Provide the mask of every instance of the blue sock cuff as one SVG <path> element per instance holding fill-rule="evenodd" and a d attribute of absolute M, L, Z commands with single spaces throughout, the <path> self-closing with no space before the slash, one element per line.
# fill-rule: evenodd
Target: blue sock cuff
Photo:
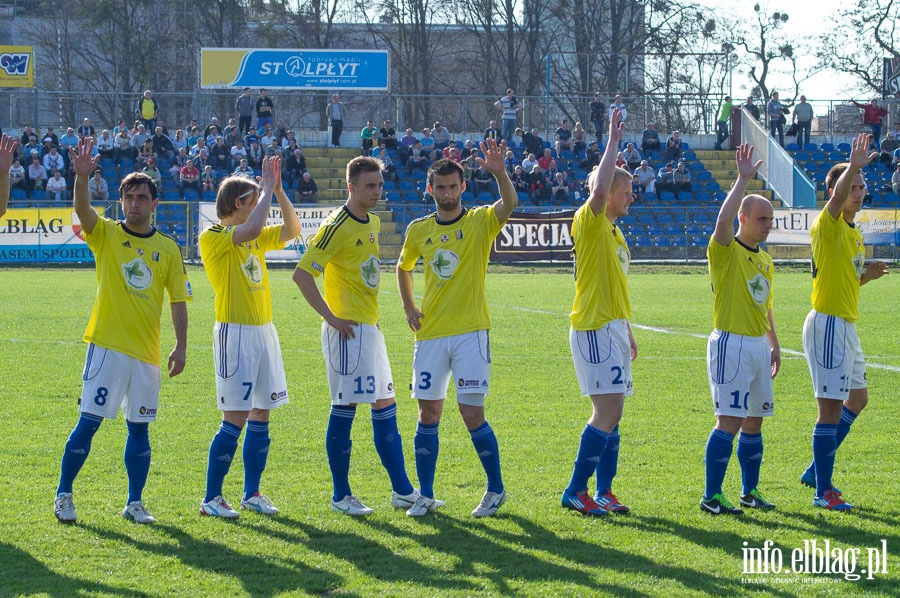
<path fill-rule="evenodd" d="M 859 415 L 853 412 L 845 406 L 842 407 L 841 420 L 848 424 L 852 424 L 857 417 Z"/>
<path fill-rule="evenodd" d="M 98 416 L 91 414 L 86 413 L 82 413 L 80 416 L 79 421 L 83 421 L 88 422 L 94 424 L 101 424 L 104 418 L 102 416 Z"/>
<path fill-rule="evenodd" d="M 332 405 L 330 415 L 334 417 L 344 418 L 352 420 L 355 416 L 356 411 L 356 407 L 354 406 Z"/>
<path fill-rule="evenodd" d="M 248 433 L 251 432 L 261 435 L 266 436 L 268 435 L 269 427 L 269 422 L 247 421 L 247 427 Z"/>
<path fill-rule="evenodd" d="M 426 435 L 437 435 L 438 433 L 439 422 L 434 424 L 424 424 L 420 422 L 417 425 L 416 433 Z"/>
<path fill-rule="evenodd" d="M 241 428 L 229 422 L 223 420 L 218 431 L 232 437 L 237 438 L 241 435 Z"/>
<path fill-rule="evenodd" d="M 741 431 L 739 434 L 739 442 L 747 444 L 762 444 L 762 436 L 761 432 L 754 434 L 748 434 Z"/>
<path fill-rule="evenodd" d="M 126 420 L 128 435 L 136 439 L 148 437 L 149 423 L 139 423 Z"/>
<path fill-rule="evenodd" d="M 837 432 L 837 424 L 828 424 L 816 423 L 814 429 L 813 436 L 836 436 Z"/>
<path fill-rule="evenodd" d="M 723 430 L 719 429 L 714 429 L 712 435 L 714 437 L 720 440 L 724 441 L 728 443 L 733 443 L 735 435 L 729 433 Z"/>
<path fill-rule="evenodd" d="M 619 425 L 617 424 L 609 434 L 610 437 L 615 436 L 619 436 Z"/>
<path fill-rule="evenodd" d="M 396 403 L 382 409 L 372 409 L 371 412 L 372 416 L 372 420 L 385 420 L 390 419 L 396 417 L 397 408 Z"/>
<path fill-rule="evenodd" d="M 609 434 L 589 424 L 586 424 L 584 431 L 601 439 L 605 441 L 608 440 Z"/>
<path fill-rule="evenodd" d="M 472 439 L 484 437 L 494 433 L 491 427 L 488 422 L 486 422 L 474 430 L 470 430 L 470 435 Z"/>

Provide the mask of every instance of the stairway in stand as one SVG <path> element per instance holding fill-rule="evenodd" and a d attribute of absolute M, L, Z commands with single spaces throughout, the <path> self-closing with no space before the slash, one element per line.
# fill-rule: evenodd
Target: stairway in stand
<path fill-rule="evenodd" d="M 736 168 L 734 151 L 696 150 L 697 159 L 709 170 L 713 177 L 719 184 L 722 190 L 727 193 L 731 188 L 738 175 Z M 776 208 L 782 207 L 781 201 L 773 199 L 774 195 L 772 191 L 764 188 L 764 181 L 758 177 L 748 182 L 747 193 L 759 194 L 770 200 Z"/>

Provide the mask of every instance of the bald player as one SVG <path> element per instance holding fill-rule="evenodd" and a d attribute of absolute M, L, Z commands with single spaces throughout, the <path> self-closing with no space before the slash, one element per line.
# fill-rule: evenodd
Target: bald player
<path fill-rule="evenodd" d="M 739 433 L 737 453 L 742 475 L 741 506 L 767 510 L 776 508 L 758 489 L 763 447 L 761 429 L 763 418 L 774 414 L 772 381 L 779 371 L 781 358 L 772 309 L 773 259 L 758 246 L 766 240 L 773 225 L 773 207 L 767 199 L 758 195 L 744 196 L 748 181 L 754 177 L 763 161 L 752 162 L 754 146 L 744 143 L 736 152 L 738 178 L 721 207 L 707 253 L 714 300 L 714 330 L 709 338 L 707 356 L 709 379 L 717 422 L 709 437 L 706 447 L 706 489 L 700 505 L 702 511 L 715 515 L 736 515 L 744 513 L 722 495 L 722 485 L 731 455 L 735 436 Z M 734 218 L 739 218 L 738 232 L 734 233 Z"/>

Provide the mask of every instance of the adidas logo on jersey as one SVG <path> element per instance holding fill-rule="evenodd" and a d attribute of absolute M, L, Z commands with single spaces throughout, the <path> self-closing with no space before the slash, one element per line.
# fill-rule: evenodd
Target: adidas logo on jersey
<path fill-rule="evenodd" d="M 363 243 L 360 239 L 357 239 L 356 246 L 360 246 L 364 244 Z"/>

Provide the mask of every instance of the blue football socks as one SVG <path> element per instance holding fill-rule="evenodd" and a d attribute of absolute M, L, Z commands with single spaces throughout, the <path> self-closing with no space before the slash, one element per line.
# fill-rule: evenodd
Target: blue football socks
<path fill-rule="evenodd" d="M 333 481 L 333 501 L 341 501 L 344 497 L 352 494 L 349 483 L 349 471 L 352 448 L 351 431 L 356 410 L 353 406 L 332 405 L 331 411 L 326 434 L 326 451 Z"/>
<path fill-rule="evenodd" d="M 398 429 L 396 416 L 397 406 L 395 404 L 382 409 L 372 409 L 371 413 L 374 445 L 384 467 L 389 475 L 393 491 L 404 496 L 412 493 L 414 489 L 408 477 L 405 467 L 402 442 Z"/>
<path fill-rule="evenodd" d="M 504 488 L 502 480 L 498 443 L 494 432 L 489 424 L 486 422 L 474 430 L 470 430 L 471 439 L 487 476 L 487 490 L 498 494 L 503 492 Z"/>
<path fill-rule="evenodd" d="M 209 450 L 206 495 L 203 502 L 208 502 L 216 497 L 221 496 L 224 479 L 230 468 L 237 446 L 237 441 L 241 433 L 241 428 L 226 421 L 222 421 L 219 430 L 212 440 Z"/>
<path fill-rule="evenodd" d="M 761 462 L 763 455 L 763 441 L 761 433 L 755 434 L 747 434 L 741 431 L 738 438 L 737 457 L 741 468 L 742 484 L 742 495 L 748 494 L 753 490 L 757 488 L 759 482 Z"/>
<path fill-rule="evenodd" d="M 608 434 L 608 439 L 606 447 L 602 454 L 596 470 L 596 490 L 599 495 L 611 490 L 613 480 L 617 473 L 620 442 L 619 426 L 617 424 L 614 429 Z"/>
<path fill-rule="evenodd" d="M 837 426 L 836 439 L 837 444 L 836 449 L 839 448 L 849 432 L 851 427 L 858 415 L 843 405 L 840 421 Z M 808 474 L 810 478 L 815 478 L 816 474 L 815 463 L 815 459 L 808 467 L 807 472 L 803 474 L 804 479 Z"/>
<path fill-rule="evenodd" d="M 824 492 L 832 488 L 832 477 L 837 447 L 837 425 L 817 423 L 814 428 L 812 441 L 813 455 L 816 473 L 816 497 L 822 497 Z"/>
<path fill-rule="evenodd" d="M 716 494 L 721 493 L 724 479 L 733 448 L 734 435 L 720 429 L 713 429 L 708 439 L 705 456 L 706 484 L 704 499 L 710 499 Z"/>
<path fill-rule="evenodd" d="M 585 489 L 588 481 L 600 463 L 602 455 L 606 448 L 608 440 L 608 434 L 588 424 L 583 430 L 570 482 L 566 492 L 573 495 Z"/>
<path fill-rule="evenodd" d="M 149 424 L 126 421 L 128 432 L 124 449 L 124 462 L 128 479 L 128 503 L 141 500 L 148 475 L 151 461 L 151 449 L 148 432 Z"/>
<path fill-rule="evenodd" d="M 91 446 L 92 439 L 104 419 L 98 416 L 82 413 L 75 427 L 70 434 L 67 441 L 62 459 L 60 477 L 57 494 L 71 493 L 74 480 L 87 459 Z"/>
<path fill-rule="evenodd" d="M 434 424 L 425 424 L 418 422 L 414 441 L 416 470 L 422 496 L 434 499 L 434 491 L 433 487 L 439 450 L 439 439 L 438 432 L 439 422 Z"/>
<path fill-rule="evenodd" d="M 242 449 L 242 454 L 244 469 L 244 499 L 248 499 L 258 493 L 262 474 L 265 469 L 270 446 L 269 429 L 269 422 L 248 421 Z"/>

